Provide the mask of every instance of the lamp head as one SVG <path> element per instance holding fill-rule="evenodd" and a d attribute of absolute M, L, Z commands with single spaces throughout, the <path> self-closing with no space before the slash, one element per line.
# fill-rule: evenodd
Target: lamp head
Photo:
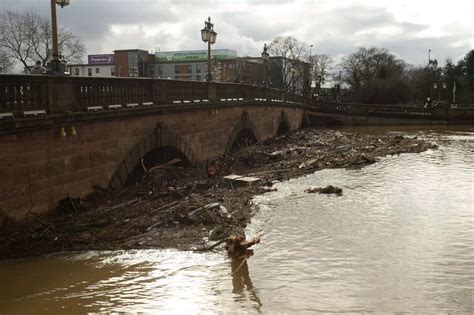
<path fill-rule="evenodd" d="M 63 7 L 68 5 L 70 4 L 70 0 L 56 0 L 56 4 L 60 5 L 63 9 Z"/>
<path fill-rule="evenodd" d="M 210 35 L 209 39 L 211 44 L 214 44 L 216 41 L 217 34 L 212 28 L 210 31 Z"/>
<path fill-rule="evenodd" d="M 209 40 L 210 34 L 210 30 L 206 27 L 204 27 L 201 31 L 201 35 L 202 41 L 207 42 Z"/>

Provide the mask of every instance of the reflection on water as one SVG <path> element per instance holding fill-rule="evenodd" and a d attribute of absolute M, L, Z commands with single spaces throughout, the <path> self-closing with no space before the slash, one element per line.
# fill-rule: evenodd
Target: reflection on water
<path fill-rule="evenodd" d="M 258 295 L 258 291 L 254 287 L 251 280 L 248 265 L 247 258 L 234 258 L 231 260 L 232 280 L 232 291 L 235 295 L 235 301 L 246 301 L 247 299 L 246 294 L 250 294 L 249 299 L 255 302 L 255 309 L 260 312 L 262 304 Z"/>
<path fill-rule="evenodd" d="M 474 312 L 474 130 L 443 130 L 439 133 L 427 129 L 422 131 L 402 130 L 403 134 L 425 137 L 439 144 L 439 150 L 389 157 L 361 170 L 326 170 L 278 185 L 278 191 L 258 197 L 259 209 L 248 230 L 250 236 L 265 232 L 261 244 L 255 246 L 255 255 L 243 263 L 241 259 L 231 260 L 221 253 L 195 253 L 170 250 L 146 250 L 59 255 L 36 259 L 0 262 L 0 314 L 75 314 L 109 312 L 194 314 L 199 313 L 230 313 L 399 312 L 422 313 Z M 329 184 L 341 186 L 344 190 L 341 197 L 304 193 L 305 188 Z M 364 132 L 379 132 L 381 129 L 365 129 Z"/>
<path fill-rule="evenodd" d="M 141 250 L 135 251 L 89 253 L 64 256 L 51 256 L 47 258 L 0 263 L 2 284 L 0 288 L 0 314 L 34 314 L 38 312 L 51 313 L 83 314 L 85 310 L 91 312 L 102 312 L 106 311 L 155 313 L 159 311 L 164 313 L 181 314 L 194 314 L 212 310 L 219 311 L 231 311 L 234 307 L 229 301 L 233 300 L 247 302 L 245 306 L 257 310 L 261 305 L 251 281 L 246 263 L 235 275 L 235 264 L 220 253 L 210 253 L 202 254 L 176 251 Z"/>

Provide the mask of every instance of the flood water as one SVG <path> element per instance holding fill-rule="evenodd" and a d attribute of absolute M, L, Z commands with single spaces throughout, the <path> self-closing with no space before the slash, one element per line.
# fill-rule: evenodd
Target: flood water
<path fill-rule="evenodd" d="M 277 185 L 278 191 L 256 197 L 256 214 L 247 230 L 249 236 L 264 233 L 261 244 L 255 247 L 255 255 L 235 275 L 236 266 L 222 253 L 200 253 L 153 250 L 81 253 L 22 260 L 0 262 L 0 314 L 76 314 L 110 312 L 183 314 L 210 313 L 337 313 L 398 312 L 423 313 L 474 312 L 474 128 L 413 131 L 393 127 L 389 129 L 366 129 L 362 132 L 395 132 L 410 136 L 423 137 L 438 144 L 440 149 L 420 153 L 387 157 L 361 170 L 325 170 Z M 306 194 L 303 189 L 330 184 L 344 188 L 342 196 Z"/>

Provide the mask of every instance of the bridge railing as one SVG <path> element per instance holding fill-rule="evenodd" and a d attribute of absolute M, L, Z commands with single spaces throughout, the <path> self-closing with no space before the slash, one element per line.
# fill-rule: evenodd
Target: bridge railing
<path fill-rule="evenodd" d="M 0 112 L 12 112 L 20 110 L 37 110 L 42 108 L 48 104 L 48 95 L 45 83 L 45 78 L 41 76 L 30 76 L 26 81 L 24 76 L 10 76 L 2 75 L 0 78 Z"/>
<path fill-rule="evenodd" d="M 71 107 L 72 111 L 81 111 L 86 110 L 88 106 L 126 105 L 128 103 L 140 103 L 153 100 L 153 87 L 150 81 L 138 81 L 131 79 L 127 79 L 111 80 L 106 78 L 78 79 L 67 78 L 67 82 L 72 91 Z"/>
<path fill-rule="evenodd" d="M 413 107 L 390 105 L 369 104 L 343 103 L 321 101 L 316 105 L 317 110 L 322 112 L 346 114 L 353 115 L 376 116 L 399 118 L 434 119 L 445 111 L 443 108 L 435 108 Z"/>
<path fill-rule="evenodd" d="M 91 107 L 101 107 L 105 109 L 111 105 L 120 105 L 124 107 L 133 103 L 140 105 L 146 103 L 156 105 L 170 104 L 188 101 L 189 102 L 200 101 L 261 100 L 286 101 L 298 103 L 304 103 L 304 98 L 300 95 L 296 95 L 273 89 L 241 84 L 171 80 L 146 78 L 112 78 L 62 77 L 43 75 L 0 75 L 0 113 L 9 112 L 19 117 L 24 111 L 33 110 L 44 110 L 49 114 L 57 114 L 86 111 Z"/>
<path fill-rule="evenodd" d="M 0 75 L 0 120 L 3 113 L 12 113 L 14 117 L 22 117 L 26 111 L 44 110 L 48 115 L 87 111 L 92 107 L 99 107 L 105 110 L 109 108 L 126 108 L 133 104 L 130 108 L 152 104 L 156 106 L 178 103 L 246 101 L 260 101 L 276 103 L 281 102 L 292 104 L 303 104 L 314 107 L 316 111 L 346 115 L 376 116 L 385 117 L 442 120 L 448 118 L 447 109 L 442 106 L 431 108 L 368 104 L 340 103 L 307 99 L 302 95 L 287 92 L 280 90 L 242 84 L 172 80 L 145 78 L 123 78 L 63 77 L 44 75 Z M 467 111 L 472 118 L 472 109 L 467 109 Z"/>

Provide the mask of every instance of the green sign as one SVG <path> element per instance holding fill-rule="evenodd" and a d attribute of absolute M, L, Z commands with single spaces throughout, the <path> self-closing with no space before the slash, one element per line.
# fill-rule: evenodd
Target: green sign
<path fill-rule="evenodd" d="M 207 50 L 195 50 L 193 51 L 177 51 L 159 52 L 155 52 L 155 62 L 167 62 L 171 63 L 182 62 L 203 62 L 207 61 Z M 217 58 L 218 60 L 229 59 L 236 59 L 237 55 L 235 51 L 226 49 L 218 49 L 210 51 L 213 58 Z"/>

